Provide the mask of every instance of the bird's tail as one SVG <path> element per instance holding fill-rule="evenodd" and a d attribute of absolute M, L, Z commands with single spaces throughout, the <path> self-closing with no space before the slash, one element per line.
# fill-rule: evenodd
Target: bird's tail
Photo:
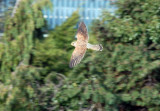
<path fill-rule="evenodd" d="M 100 44 L 96 45 L 92 45 L 90 43 L 88 49 L 90 49 L 98 51 L 102 51 L 103 50 L 103 46 Z"/>

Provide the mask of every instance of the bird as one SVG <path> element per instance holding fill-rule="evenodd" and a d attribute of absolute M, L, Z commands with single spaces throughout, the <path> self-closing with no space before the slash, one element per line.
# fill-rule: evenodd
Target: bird
<path fill-rule="evenodd" d="M 101 51 L 103 50 L 103 46 L 100 44 L 95 45 L 88 43 L 89 37 L 88 33 L 87 28 L 84 22 L 82 22 L 84 21 L 80 22 L 78 28 L 76 36 L 77 37 L 77 41 L 74 41 L 70 44 L 75 47 L 74 51 L 73 52 L 70 60 L 69 67 L 72 68 L 76 66 L 80 63 L 83 58 L 85 54 L 87 49 L 89 49 L 97 51 Z"/>

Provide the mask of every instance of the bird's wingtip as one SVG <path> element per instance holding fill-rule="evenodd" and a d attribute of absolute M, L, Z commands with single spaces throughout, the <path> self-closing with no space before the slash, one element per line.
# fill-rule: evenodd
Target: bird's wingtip
<path fill-rule="evenodd" d="M 73 67 L 70 62 L 69 67 L 69 68 L 73 68 Z"/>

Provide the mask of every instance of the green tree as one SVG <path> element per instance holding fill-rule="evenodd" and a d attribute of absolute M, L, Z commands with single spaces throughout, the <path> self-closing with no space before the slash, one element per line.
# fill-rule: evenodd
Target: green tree
<path fill-rule="evenodd" d="M 52 31 L 49 32 L 49 36 L 43 40 L 37 41 L 36 46 L 34 53 L 33 64 L 36 66 L 45 68 L 48 72 L 55 71 L 63 74 L 68 72 L 69 71 L 69 67 L 68 65 L 70 60 L 71 54 L 74 48 L 74 47 L 71 46 L 71 42 L 76 38 L 74 38 L 76 33 L 76 26 L 79 19 L 79 15 L 78 12 L 74 12 L 71 17 L 66 20 L 62 25 L 58 26 Z"/>
<path fill-rule="evenodd" d="M 113 40 L 114 42 L 129 43 L 137 45 L 139 45 L 139 44 L 148 46 L 152 44 L 158 44 L 160 39 L 160 35 L 159 37 L 160 32 L 159 29 L 160 29 L 159 18 L 160 17 L 159 12 L 160 14 L 159 5 L 158 5 L 160 2 L 159 0 L 144 0 L 146 1 L 137 0 L 131 1 L 133 0 L 120 0 L 116 2 L 116 7 L 117 5 L 118 9 L 115 13 L 116 13 L 116 16 L 112 15 L 105 11 L 104 12 L 102 15 L 102 21 L 98 23 L 97 28 L 93 28 L 93 32 L 96 32 L 93 34 L 95 34 L 101 37 L 107 41 L 109 40 Z M 97 33 L 97 29 L 101 30 L 101 33 Z M 107 37 L 104 36 L 107 34 Z M 107 22 L 107 26 L 106 24 Z"/>
<path fill-rule="evenodd" d="M 32 0 L 22 0 L 21 4 L 17 10 L 17 12 L 13 18 L 9 19 L 6 25 L 5 34 L 3 41 L 0 45 L 0 49 L 4 49 L 0 54 L 1 59 L 0 62 L 0 87 L 1 91 L 0 96 L 0 110 L 5 111 L 37 111 L 58 111 L 62 110 L 71 111 L 97 110 L 102 111 L 160 111 L 160 81 L 159 72 L 160 68 L 159 25 L 160 24 L 159 17 L 159 8 L 160 0 L 120 0 L 116 2 L 117 10 L 114 16 L 105 11 L 102 15 L 102 19 L 94 22 L 92 29 L 92 34 L 97 40 L 102 42 L 104 49 L 102 52 L 97 52 L 87 51 L 85 57 L 79 65 L 71 70 L 68 67 L 69 60 L 74 47 L 73 48 L 70 44 L 76 32 L 75 27 L 79 17 L 76 11 L 69 19 L 60 26 L 57 26 L 54 30 L 49 33 L 49 37 L 40 40 L 36 39 L 33 40 L 35 29 L 40 28 L 44 25 L 44 21 L 41 10 L 45 3 L 49 4 L 49 0 L 43 0 L 36 3 Z M 32 4 L 34 7 L 30 7 Z M 23 14 L 25 16 L 19 16 Z"/>
<path fill-rule="evenodd" d="M 38 110 L 38 107 L 34 107 L 37 105 L 35 94 L 35 88 L 33 88 L 37 86 L 35 79 L 36 80 L 41 76 L 38 76 L 39 72 L 39 68 L 34 67 L 30 66 L 29 62 L 31 58 L 32 49 L 34 45 L 33 38 L 35 29 L 44 26 L 45 21 L 43 17 L 42 10 L 45 6 L 50 8 L 50 1 L 48 0 L 43 0 L 39 1 L 33 0 L 20 0 L 20 1 L 16 10 L 16 13 L 6 21 L 4 36 L 2 39 L 3 47 L 4 49 L 1 55 L 0 68 L 0 87 L 1 91 L 0 96 L 0 111 L 26 111 L 31 110 L 35 111 Z"/>
<path fill-rule="evenodd" d="M 59 92 L 57 92 L 53 98 L 53 103 L 56 107 L 56 111 L 57 110 L 63 109 L 68 111 L 73 110 L 73 111 L 80 110 L 91 110 L 114 111 L 143 111 L 141 110 L 150 111 L 156 111 L 160 110 L 160 101 L 159 103 L 160 96 L 160 92 L 159 88 L 160 84 L 159 72 L 160 68 L 160 62 L 159 55 L 160 57 L 159 44 L 159 23 L 160 25 L 159 16 L 159 0 L 119 0 L 116 4 L 117 8 L 118 8 L 114 16 L 107 12 L 103 12 L 102 19 L 95 22 L 92 28 L 93 35 L 97 37 L 97 39 L 103 43 L 104 49 L 102 52 L 88 52 L 84 59 L 78 66 L 73 69 L 67 78 L 63 86 L 59 88 Z"/>

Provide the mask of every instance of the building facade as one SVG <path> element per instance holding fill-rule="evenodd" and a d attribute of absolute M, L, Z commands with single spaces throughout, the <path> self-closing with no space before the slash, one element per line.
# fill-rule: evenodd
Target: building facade
<path fill-rule="evenodd" d="M 101 15 L 103 10 L 108 10 L 108 11 L 113 13 L 115 9 L 111 4 L 113 1 L 114 0 L 51 0 L 53 7 L 53 11 L 49 10 L 43 10 L 44 16 L 46 18 L 48 25 L 49 29 L 53 29 L 56 26 L 62 24 L 65 20 L 71 16 L 73 12 L 79 10 L 80 18 L 80 20 L 83 20 L 88 26 L 92 21 L 92 20 L 96 19 L 100 19 L 100 15 Z M 14 6 L 16 0 L 0 0 L 0 16 L 3 16 L 3 12 L 4 12 Z"/>
<path fill-rule="evenodd" d="M 59 25 L 63 23 L 67 18 L 71 16 L 74 11 L 79 10 L 80 18 L 83 21 L 88 25 L 92 22 L 92 20 L 96 19 L 100 19 L 100 15 L 101 15 L 103 10 L 107 10 L 112 13 L 114 12 L 115 8 L 115 7 L 111 5 L 113 1 L 109 0 L 52 0 L 53 7 L 53 11 L 45 10 L 44 11 L 44 16 L 47 20 L 50 28 L 52 29 L 53 28 L 57 25 Z"/>

